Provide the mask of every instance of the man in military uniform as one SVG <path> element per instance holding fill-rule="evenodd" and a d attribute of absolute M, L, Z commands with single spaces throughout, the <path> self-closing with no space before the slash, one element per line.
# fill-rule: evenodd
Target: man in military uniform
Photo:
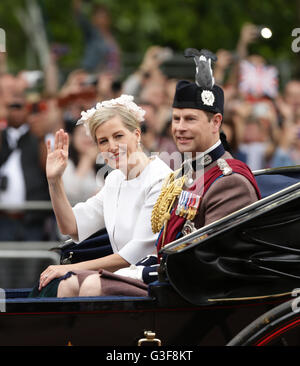
<path fill-rule="evenodd" d="M 154 232 L 160 232 L 158 243 L 158 251 L 165 245 L 194 230 L 209 224 L 254 202 L 260 198 L 260 194 L 252 173 L 246 164 L 234 159 L 225 149 L 220 137 L 224 106 L 224 94 L 222 88 L 214 84 L 213 78 L 210 66 L 211 59 L 210 54 L 198 54 L 195 58 L 197 67 L 196 82 L 178 81 L 173 103 L 172 132 L 179 151 L 185 155 L 190 154 L 190 158 L 183 162 L 182 169 L 171 174 L 168 178 L 153 211 L 152 218 L 152 228 Z"/>

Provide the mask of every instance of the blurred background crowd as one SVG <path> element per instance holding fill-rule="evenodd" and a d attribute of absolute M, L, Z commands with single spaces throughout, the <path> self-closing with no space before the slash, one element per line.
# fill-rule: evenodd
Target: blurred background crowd
<path fill-rule="evenodd" d="M 170 133 L 172 102 L 177 80 L 184 78 L 193 80 L 195 72 L 194 62 L 183 58 L 183 49 L 175 48 L 165 42 L 147 47 L 136 64 L 125 72 L 124 50 L 113 31 L 113 19 L 107 6 L 95 2 L 89 15 L 85 11 L 81 0 L 70 0 L 72 12 L 64 15 L 72 19 L 82 34 L 83 50 L 76 67 L 66 72 L 60 65 L 60 60 L 68 50 L 68 46 L 53 42 L 49 45 L 47 38 L 41 27 L 39 2 L 31 0 L 26 3 L 32 17 L 30 26 L 25 22 L 24 31 L 33 37 L 40 57 L 40 69 L 22 69 L 10 71 L 9 50 L 14 47 L 9 42 L 10 36 L 6 36 L 7 50 L 0 54 L 0 241 L 45 241 L 59 238 L 51 210 L 22 210 L 22 204 L 34 201 L 49 201 L 48 190 L 45 174 L 46 151 L 45 140 L 53 138 L 56 131 L 63 127 L 71 136 L 69 164 L 63 177 L 67 194 L 72 204 L 86 199 L 102 188 L 106 174 L 98 174 L 104 164 L 98 156 L 96 146 L 86 134 L 83 126 L 75 126 L 81 111 L 92 107 L 95 103 L 125 94 L 134 95 L 136 102 L 146 110 L 146 119 L 142 126 L 142 143 L 148 154 L 157 153 L 175 168 L 181 163 L 181 159 L 169 159 L 169 155 L 177 150 Z M 216 48 L 214 44 L 205 47 L 187 42 L 187 47 L 207 48 L 216 53 L 218 60 L 214 67 L 215 82 L 225 89 L 225 108 L 223 128 L 235 157 L 247 163 L 252 170 L 300 164 L 300 80 L 298 72 L 291 72 L 282 80 L 279 68 L 262 54 L 250 51 L 251 45 L 262 40 L 261 27 L 246 21 L 240 28 L 234 49 Z"/>

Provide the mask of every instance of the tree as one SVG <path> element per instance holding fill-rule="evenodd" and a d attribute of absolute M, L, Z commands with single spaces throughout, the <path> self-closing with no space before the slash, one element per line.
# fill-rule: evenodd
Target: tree
<path fill-rule="evenodd" d="M 272 0 L 273 1 L 247 0 L 240 1 L 218 0 L 203 1 L 195 0 L 125 0 L 104 0 L 100 2 L 107 5 L 111 12 L 115 35 L 123 52 L 124 62 L 128 62 L 133 59 L 135 64 L 140 61 L 145 51 L 150 45 L 157 44 L 170 47 L 176 52 L 181 54 L 186 47 L 208 48 L 214 51 L 223 48 L 234 51 L 237 42 L 242 24 L 247 21 L 260 25 L 265 25 L 272 29 L 273 37 L 268 40 L 258 39 L 256 43 L 252 45 L 250 51 L 259 53 L 272 62 L 283 60 L 292 63 L 296 73 L 296 66 L 298 66 L 299 56 L 291 51 L 292 29 L 300 25 L 300 1 Z M 72 16 L 71 0 L 38 0 L 44 16 L 49 43 L 56 42 L 68 45 L 70 52 L 61 59 L 61 67 L 68 69 L 78 67 L 83 47 L 81 34 Z M 26 0 L 2 0 L 0 4 L 0 23 L 7 35 L 7 50 L 11 69 L 16 70 L 30 65 L 29 56 L 32 52 L 29 41 L 16 17 L 16 8 L 25 7 Z M 101 3 L 96 0 L 86 2 L 85 9 L 88 15 L 94 3 Z"/>

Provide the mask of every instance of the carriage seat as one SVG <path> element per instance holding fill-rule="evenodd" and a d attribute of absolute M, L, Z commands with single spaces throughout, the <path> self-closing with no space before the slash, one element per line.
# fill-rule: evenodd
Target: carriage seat
<path fill-rule="evenodd" d="M 261 193 L 261 198 L 267 197 L 275 193 L 296 183 L 300 182 L 300 166 L 294 166 L 292 167 L 286 167 L 266 169 L 255 171 L 253 171 L 255 178 Z"/>

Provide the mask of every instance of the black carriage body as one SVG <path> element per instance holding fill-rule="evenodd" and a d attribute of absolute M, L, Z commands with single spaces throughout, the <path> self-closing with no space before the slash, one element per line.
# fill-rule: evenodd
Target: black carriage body
<path fill-rule="evenodd" d="M 300 288 L 298 243 L 300 239 L 299 211 L 300 203 L 300 182 L 289 187 L 246 208 L 170 244 L 164 248 L 163 254 L 167 256 L 161 267 L 163 275 L 159 282 L 149 285 L 149 296 L 142 298 L 122 297 L 60 298 L 28 298 L 29 289 L 6 290 L 5 311 L 0 312 L 0 346 L 62 346 L 66 345 L 83 346 L 136 346 L 143 337 L 145 331 L 153 331 L 163 346 L 227 345 L 234 339 L 233 345 L 248 338 L 243 333 L 253 321 L 255 325 L 251 327 L 252 336 L 258 320 L 260 327 L 268 325 L 269 319 L 263 315 L 284 302 L 286 311 L 292 315 L 290 324 L 300 324 L 296 313 L 289 303 L 294 289 Z M 292 335 L 291 344 L 299 344 L 299 334 Z M 274 332 L 281 333 L 276 326 Z"/>
<path fill-rule="evenodd" d="M 144 331 L 153 331 L 163 346 L 222 346 L 228 343 L 233 337 L 261 315 L 283 301 L 283 299 L 267 299 L 263 301 L 246 301 L 196 306 L 185 301 L 168 286 L 164 285 L 152 287 L 152 296 L 141 298 L 119 298 L 113 297 L 58 299 L 53 298 L 30 299 L 26 298 L 28 292 L 24 289 L 22 292 L 8 291 L 7 295 L 6 312 L 0 313 L 0 346 L 137 346 L 139 341 L 144 338 Z"/>
<path fill-rule="evenodd" d="M 200 304 L 249 298 L 259 298 L 284 296 L 300 285 L 300 182 L 273 195 L 255 203 L 219 221 L 207 226 L 193 234 L 170 244 L 162 251 L 167 254 L 165 266 L 167 277 L 173 287 L 187 300 L 195 304 Z"/>

